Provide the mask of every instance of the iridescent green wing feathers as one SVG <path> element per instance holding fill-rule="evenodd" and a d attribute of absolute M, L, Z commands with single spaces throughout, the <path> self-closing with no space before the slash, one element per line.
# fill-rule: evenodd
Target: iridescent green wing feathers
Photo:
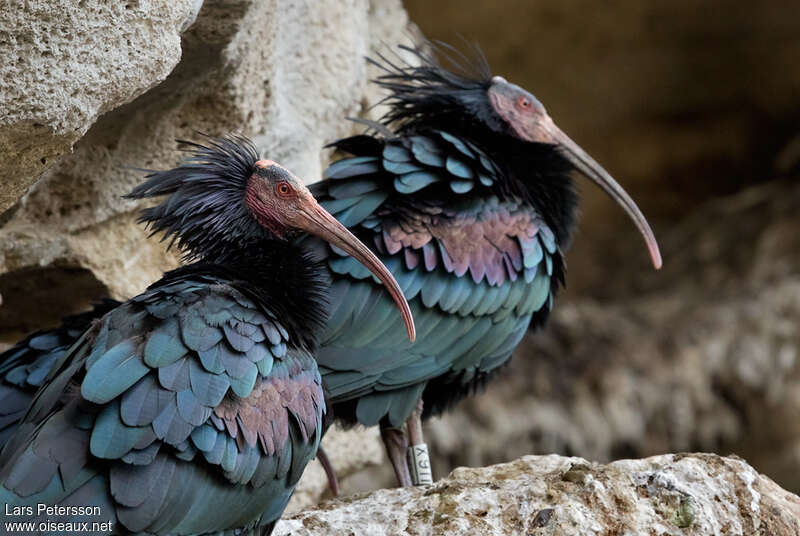
<path fill-rule="evenodd" d="M 112 505 L 120 522 L 133 531 L 187 533 L 240 527 L 279 516 L 305 465 L 315 453 L 321 434 L 321 421 L 324 411 L 320 377 L 312 358 L 305 350 L 287 349 L 288 335 L 280 321 L 229 285 L 199 276 L 153 288 L 111 312 L 69 350 L 33 403 L 17 433 L 2 454 L 3 502 L 63 502 L 86 496 L 88 483 L 98 477 L 108 483 L 93 489 L 91 502 Z"/>
<path fill-rule="evenodd" d="M 327 180 L 312 186 L 324 206 L 366 243 L 371 245 L 395 276 L 411 306 L 417 327 L 417 342 L 412 346 L 404 337 L 397 315 L 363 266 L 334 249 L 319 244 L 335 277 L 331 292 L 331 314 L 318 359 L 332 402 L 338 403 L 357 398 L 356 418 L 363 424 L 375 424 L 386 415 L 397 425 L 406 418 L 430 379 L 454 374 L 464 383 L 505 363 L 525 332 L 533 313 L 548 311 L 563 270 L 553 233 L 531 207 L 518 199 L 496 196 L 499 170 L 479 147 L 440 130 L 383 141 L 366 135 L 344 140 L 336 146 L 357 156 L 336 162 L 325 173 Z"/>

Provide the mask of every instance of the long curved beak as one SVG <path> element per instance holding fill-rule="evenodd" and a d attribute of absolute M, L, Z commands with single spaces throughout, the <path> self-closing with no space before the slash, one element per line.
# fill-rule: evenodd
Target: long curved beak
<path fill-rule="evenodd" d="M 648 248 L 653 265 L 656 269 L 660 269 L 662 265 L 662 259 L 656 239 L 650 226 L 638 207 L 633 200 L 608 172 L 562 131 L 551 120 L 542 126 L 547 132 L 552 142 L 561 146 L 563 156 L 575 166 L 577 170 L 594 182 L 625 210 L 636 226 L 643 237 Z"/>
<path fill-rule="evenodd" d="M 416 336 L 414 321 L 410 308 L 400 288 L 392 274 L 374 254 L 345 227 L 319 205 L 310 194 L 303 199 L 303 204 L 298 213 L 299 218 L 294 224 L 299 228 L 323 239 L 346 252 L 370 270 L 383 284 L 395 302 L 401 313 L 410 341 L 414 343 Z"/>

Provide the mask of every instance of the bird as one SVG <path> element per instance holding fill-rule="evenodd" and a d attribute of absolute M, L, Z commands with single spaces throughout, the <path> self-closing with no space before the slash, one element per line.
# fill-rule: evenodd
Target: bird
<path fill-rule="evenodd" d="M 425 465 L 421 421 L 445 411 L 480 390 L 501 372 L 525 333 L 543 327 L 567 276 L 564 256 L 576 227 L 578 198 L 573 178 L 576 173 L 588 178 L 622 206 L 644 238 L 654 267 L 661 268 L 662 261 L 655 235 L 636 204 L 612 176 L 557 126 L 539 100 L 531 92 L 494 74 L 477 45 L 464 53 L 443 42 L 423 41 L 416 46 L 399 46 L 408 61 L 381 55 L 369 60 L 381 73 L 374 82 L 388 94 L 383 103 L 388 109 L 378 122 L 363 121 L 368 131 L 330 144 L 341 155 L 310 188 L 322 206 L 370 247 L 395 276 L 409 301 L 419 332 L 414 345 L 403 339 L 403 325 L 391 313 L 393 306 L 367 271 L 335 249 L 314 238 L 298 237 L 324 265 L 332 282 L 329 292 L 330 314 L 315 354 L 334 419 L 345 425 L 378 426 L 399 485 L 430 482 L 431 475 L 421 479 L 416 465 Z M 27 346 L 18 352 L 35 362 L 40 352 Z M 0 383 L 0 399 L 7 386 L 8 373 Z"/>
<path fill-rule="evenodd" d="M 311 239 L 332 276 L 330 320 L 324 330 L 317 359 L 335 419 L 345 424 L 378 425 L 398 481 L 402 486 L 432 481 L 420 420 L 439 414 L 485 386 L 507 364 L 526 331 L 544 325 L 566 273 L 564 255 L 575 228 L 578 199 L 572 176 L 576 172 L 597 185 L 625 210 L 642 235 L 656 270 L 663 263 L 653 231 L 636 204 L 611 175 L 558 127 L 539 100 L 527 90 L 492 73 L 477 44 L 465 53 L 443 42 L 426 41 L 416 46 L 399 46 L 409 61 L 380 55 L 371 62 L 381 73 L 374 82 L 389 94 L 382 102 L 388 109 L 378 122 L 365 121 L 367 132 L 331 143 L 332 148 L 345 155 L 327 168 L 322 181 L 310 186 L 322 205 L 374 251 L 395 276 L 411 306 L 419 333 L 413 345 L 404 340 L 397 319 L 389 315 L 390 303 L 377 290 L 370 274 L 329 246 Z"/>
<path fill-rule="evenodd" d="M 0 453 L 0 501 L 6 504 L 7 521 L 34 523 L 41 534 L 77 529 L 106 533 L 189 534 L 269 534 L 283 511 L 304 468 L 317 451 L 327 413 L 322 384 L 314 355 L 326 316 L 326 270 L 292 239 L 298 232 L 311 233 L 357 259 L 383 284 L 398 306 L 409 338 L 415 338 L 413 318 L 397 283 L 372 252 L 319 205 L 299 178 L 274 161 L 259 159 L 253 143 L 242 136 L 230 136 L 182 143 L 191 154 L 178 168 L 153 173 L 128 196 L 135 199 L 166 196 L 159 205 L 142 210 L 141 220 L 183 251 L 187 264 L 167 273 L 140 294 L 120 304 L 109 302 L 96 308 L 87 328 L 57 359 L 41 384 L 19 425 Z M 23 346 L 56 348 L 61 343 L 41 333 Z"/>

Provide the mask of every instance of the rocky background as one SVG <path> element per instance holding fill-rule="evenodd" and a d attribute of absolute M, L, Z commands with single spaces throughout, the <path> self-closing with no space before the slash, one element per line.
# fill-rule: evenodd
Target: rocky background
<path fill-rule="evenodd" d="M 800 23 L 792 2 L 690 1 L 617 2 L 601 6 L 587 0 L 467 2 L 455 0 L 332 0 L 316 1 L 198 0 L 144 1 L 62 0 L 0 3 L 0 343 L 10 343 L 29 330 L 45 326 L 103 296 L 129 297 L 179 261 L 134 223 L 137 205 L 119 198 L 142 178 L 133 168 L 167 168 L 181 160 L 173 139 L 237 130 L 253 137 L 265 153 L 313 181 L 329 159 L 323 143 L 355 130 L 342 117 L 375 114 L 367 108 L 381 97 L 370 86 L 363 56 L 423 34 L 459 43 L 459 34 L 480 42 L 496 72 L 534 91 L 562 127 L 623 183 L 650 219 L 662 245 L 666 268 L 657 273 L 648 268 L 644 246 L 620 210 L 591 187 L 584 187 L 583 220 L 569 256 L 568 290 L 561 296 L 547 331 L 529 336 L 502 379 L 454 413 L 426 425 L 438 477 L 457 465 L 482 466 L 533 453 L 579 456 L 600 462 L 678 451 L 737 453 L 788 490 L 800 491 L 800 105 Z M 325 441 L 347 492 L 377 488 L 391 482 L 374 430 L 332 433 Z M 292 509 L 315 502 L 325 490 L 321 468 L 312 465 Z"/>

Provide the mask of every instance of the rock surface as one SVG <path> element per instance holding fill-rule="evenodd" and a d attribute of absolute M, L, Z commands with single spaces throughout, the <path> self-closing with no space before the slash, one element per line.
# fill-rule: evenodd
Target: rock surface
<path fill-rule="evenodd" d="M 459 468 L 447 477 L 428 487 L 380 490 L 370 494 L 331 501 L 281 520 L 273 534 L 300 536 L 339 534 L 372 536 L 387 535 L 554 535 L 705 535 L 710 534 L 741 535 L 768 534 L 773 536 L 798 534 L 800 530 L 800 498 L 784 490 L 740 459 L 707 454 L 674 454 L 636 460 L 623 460 L 605 465 L 590 463 L 583 459 L 554 456 L 527 456 L 513 462 L 477 469 Z"/>
<path fill-rule="evenodd" d="M 0 153 L 2 161 L 0 168 L 0 215 L 12 204 L 41 173 L 53 166 L 61 155 L 71 152 L 72 146 L 102 114 L 132 100 L 166 78 L 181 58 L 180 35 L 194 20 L 203 0 L 182 0 L 167 2 L 143 2 L 136 0 L 121 2 L 60 0 L 55 2 L 5 2 L 0 5 L 0 92 Z"/>

